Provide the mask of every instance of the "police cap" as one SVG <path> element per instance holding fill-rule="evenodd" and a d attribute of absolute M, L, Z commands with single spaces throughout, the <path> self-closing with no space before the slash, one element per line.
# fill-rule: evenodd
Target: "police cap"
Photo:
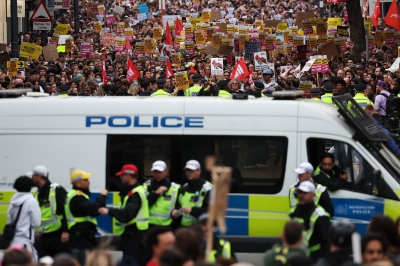
<path fill-rule="evenodd" d="M 263 90 L 265 87 L 263 83 L 261 82 L 257 82 L 259 81 L 255 82 L 254 83 L 254 87 L 258 90 Z"/>
<path fill-rule="evenodd" d="M 364 84 L 355 84 L 354 87 L 358 92 L 362 92 L 366 89 L 366 85 Z"/>
<path fill-rule="evenodd" d="M 66 84 L 62 84 L 64 85 L 60 85 L 60 87 L 59 87 L 61 91 L 63 91 L 64 92 L 69 90 L 70 88 L 70 86 Z"/>
<path fill-rule="evenodd" d="M 313 94 L 320 94 L 321 93 L 321 89 L 316 87 L 317 88 L 313 88 L 309 91 Z"/>
<path fill-rule="evenodd" d="M 228 83 L 228 81 L 226 80 L 222 80 L 218 82 L 217 85 L 220 89 L 225 89 L 227 87 Z"/>
<path fill-rule="evenodd" d="M 357 231 L 356 230 L 356 229 L 352 223 L 345 221 L 337 221 L 332 224 L 328 231 L 328 235 L 331 242 L 335 245 L 341 247 L 347 247 L 351 246 L 352 242 L 352 234 Z"/>
<path fill-rule="evenodd" d="M 323 84 L 323 87 L 326 92 L 331 92 L 334 88 L 334 84 L 330 82 L 327 82 Z"/>
<path fill-rule="evenodd" d="M 194 74 L 192 77 L 193 81 L 198 81 L 202 79 L 204 77 L 200 74 Z"/>
<path fill-rule="evenodd" d="M 161 78 L 157 80 L 156 83 L 158 87 L 164 87 L 165 83 L 166 85 L 166 80 L 162 78 Z"/>

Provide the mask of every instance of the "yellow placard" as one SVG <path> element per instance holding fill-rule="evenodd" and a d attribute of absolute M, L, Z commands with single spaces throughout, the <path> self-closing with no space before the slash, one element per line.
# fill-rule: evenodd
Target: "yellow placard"
<path fill-rule="evenodd" d="M 134 34 L 133 28 L 125 28 L 124 32 L 124 36 L 127 36 L 125 37 L 129 36 L 133 36 Z"/>
<path fill-rule="evenodd" d="M 212 41 L 213 39 L 213 34 L 217 33 L 216 32 L 216 29 L 214 28 L 211 28 L 207 29 L 207 41 Z"/>
<path fill-rule="evenodd" d="M 124 22 L 120 22 L 116 24 L 116 26 L 117 30 L 118 30 L 122 31 L 125 27 L 125 23 Z"/>
<path fill-rule="evenodd" d="M 264 26 L 264 22 L 261 20 L 256 20 L 253 24 L 253 28 L 259 28 L 257 27 L 263 28 Z"/>
<path fill-rule="evenodd" d="M 371 34 L 371 29 L 372 23 L 368 21 L 364 22 L 364 29 L 367 25 L 368 33 L 369 34 Z"/>
<path fill-rule="evenodd" d="M 328 39 L 329 38 L 325 35 L 318 35 L 318 44 L 322 44 L 327 43 Z"/>
<path fill-rule="evenodd" d="M 60 35 L 55 33 L 54 33 L 52 37 L 52 42 L 54 43 L 58 43 Z"/>
<path fill-rule="evenodd" d="M 221 35 L 217 33 L 218 34 L 213 34 L 212 36 L 212 40 L 213 48 L 219 48 L 221 46 L 222 40 L 222 35 Z"/>
<path fill-rule="evenodd" d="M 98 33 L 102 30 L 102 26 L 101 22 L 96 22 L 92 25 L 94 25 L 94 30 L 97 34 Z"/>
<path fill-rule="evenodd" d="M 312 26 L 318 26 L 316 25 L 320 22 L 323 22 L 323 18 L 310 18 Z M 304 25 L 303 26 L 304 28 Z"/>
<path fill-rule="evenodd" d="M 204 22 L 208 22 L 206 23 L 210 22 L 211 16 L 211 11 L 203 11 L 202 14 L 201 21 Z"/>
<path fill-rule="evenodd" d="M 227 27 L 227 32 L 230 33 L 234 33 L 236 30 L 236 26 L 232 24 L 228 24 Z"/>
<path fill-rule="evenodd" d="M 7 67 L 9 68 L 8 75 L 11 76 L 16 76 L 17 74 L 18 68 L 17 70 L 17 65 L 18 61 L 14 60 L 12 61 L 7 61 L 7 65 L 8 65 Z"/>
<path fill-rule="evenodd" d="M 194 50 L 194 43 L 192 41 L 188 41 L 186 42 L 185 43 L 185 49 L 188 50 Z"/>
<path fill-rule="evenodd" d="M 249 35 L 244 34 L 240 34 L 238 37 L 239 45 L 239 50 L 244 50 L 245 46 L 245 42 L 249 40 Z"/>
<path fill-rule="evenodd" d="M 70 30 L 70 26 L 66 24 L 58 23 L 54 32 L 55 33 L 62 35 L 67 35 L 69 30 Z"/>
<path fill-rule="evenodd" d="M 189 86 L 189 81 L 187 72 L 178 72 L 174 74 L 175 80 L 176 80 L 176 84 L 179 90 L 183 90 L 188 89 L 190 85 Z"/>
<path fill-rule="evenodd" d="M 189 20 L 190 23 L 195 26 L 198 24 L 196 23 L 201 23 L 202 21 L 202 19 L 200 18 L 194 18 L 192 16 Z"/>
<path fill-rule="evenodd" d="M 288 25 L 287 22 L 279 22 L 277 25 L 276 32 L 279 33 L 280 33 L 288 29 Z"/>
<path fill-rule="evenodd" d="M 182 36 L 175 36 L 175 38 L 174 43 L 178 45 L 182 42 L 186 41 L 184 40 L 186 39 Z"/>
<path fill-rule="evenodd" d="M 191 25 L 185 25 L 185 35 L 192 34 L 193 34 L 194 30 L 194 29 L 193 25 L 189 24 Z"/>
<path fill-rule="evenodd" d="M 144 51 L 144 44 L 140 42 L 139 42 L 135 44 L 135 50 L 138 51 Z"/>
<path fill-rule="evenodd" d="M 144 38 L 143 47 L 144 45 L 143 49 L 145 53 L 152 54 L 155 52 L 155 40 L 150 38 L 146 38 L 145 40 Z"/>
<path fill-rule="evenodd" d="M 206 40 L 205 39 L 205 32 L 203 31 L 195 31 L 195 40 L 197 45 L 205 44 Z"/>
<path fill-rule="evenodd" d="M 58 45 L 60 46 L 56 46 L 58 47 L 56 48 L 58 53 L 65 53 L 66 50 L 65 45 Z"/>
<path fill-rule="evenodd" d="M 299 89 L 302 90 L 311 90 L 313 85 L 313 83 L 311 82 L 305 81 L 301 81 L 300 84 Z"/>
<path fill-rule="evenodd" d="M 341 26 L 342 24 L 342 18 L 328 18 L 328 27 Z"/>
<path fill-rule="evenodd" d="M 98 11 L 105 11 L 105 6 L 103 5 L 98 5 Z"/>
<path fill-rule="evenodd" d="M 161 27 L 154 27 L 153 30 L 153 38 L 156 40 L 162 40 L 163 30 Z"/>
<path fill-rule="evenodd" d="M 119 46 L 125 46 L 126 42 L 126 41 L 125 37 L 116 37 L 116 45 Z"/>
<path fill-rule="evenodd" d="M 20 57 L 33 59 L 34 60 L 38 60 L 40 55 L 42 51 L 42 47 L 38 45 L 33 44 L 28 42 L 22 42 L 22 43 L 20 47 Z"/>
<path fill-rule="evenodd" d="M 309 38 L 308 40 L 307 38 L 308 45 L 315 47 L 318 45 L 318 40 L 314 38 Z"/>
<path fill-rule="evenodd" d="M 223 37 L 221 44 L 225 46 L 232 46 L 232 39 L 224 38 Z"/>
<path fill-rule="evenodd" d="M 72 38 L 69 38 L 65 40 L 65 50 L 67 53 L 72 52 L 73 40 Z"/>
<path fill-rule="evenodd" d="M 181 54 L 179 53 L 172 53 L 171 55 L 171 59 L 172 63 L 177 65 L 179 68 L 181 65 Z"/>
<path fill-rule="evenodd" d="M 303 37 L 295 37 L 294 40 L 294 44 L 295 46 L 304 45 L 304 41 Z"/>

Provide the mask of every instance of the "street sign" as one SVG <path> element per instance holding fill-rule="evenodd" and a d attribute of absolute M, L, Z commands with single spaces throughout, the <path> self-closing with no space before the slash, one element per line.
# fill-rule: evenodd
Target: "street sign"
<path fill-rule="evenodd" d="M 32 15 L 30 18 L 31 21 L 36 22 L 51 22 L 52 20 L 51 16 L 49 12 L 43 3 L 44 2 L 39 2 L 39 4 L 36 8 L 32 14 Z"/>
<path fill-rule="evenodd" d="M 10 62 L 16 62 L 16 65 L 18 69 L 24 69 L 25 67 L 25 61 L 18 61 L 18 59 L 14 60 L 16 59 L 9 59 L 12 61 L 7 61 L 7 65 L 6 63 L 7 68 L 10 68 Z"/>
<path fill-rule="evenodd" d="M 52 28 L 52 23 L 50 22 L 33 22 L 33 30 L 51 30 Z"/>

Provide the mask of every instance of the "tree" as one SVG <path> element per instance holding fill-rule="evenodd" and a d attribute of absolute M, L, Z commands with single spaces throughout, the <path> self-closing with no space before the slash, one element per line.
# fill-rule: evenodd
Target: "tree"
<path fill-rule="evenodd" d="M 365 31 L 362 14 L 361 10 L 360 1 L 352 0 L 346 0 L 346 8 L 348 13 L 351 39 L 354 44 L 353 51 L 354 56 L 357 60 L 361 58 L 361 53 L 366 51 L 365 35 Z"/>

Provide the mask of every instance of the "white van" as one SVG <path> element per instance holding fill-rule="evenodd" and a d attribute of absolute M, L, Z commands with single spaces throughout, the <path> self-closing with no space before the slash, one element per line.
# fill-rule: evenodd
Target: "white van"
<path fill-rule="evenodd" d="M 347 107 L 348 98 L 340 97 L 339 109 L 321 102 L 295 98 L 292 94 L 284 93 L 276 100 L 256 99 L 240 100 L 209 97 L 173 97 L 166 99 L 147 97 L 62 97 L 0 99 L 0 213 L 0 228 L 4 227 L 7 206 L 13 192 L 12 185 L 15 179 L 40 164 L 47 166 L 50 172 L 50 180 L 70 189 L 69 178 L 70 168 L 81 169 L 93 173 L 91 188 L 94 198 L 104 187 L 112 191 L 107 203 L 111 206 L 119 203 L 118 189 L 120 180 L 114 176 L 124 163 L 132 163 L 138 166 L 142 181 L 151 177 L 151 164 L 156 160 L 165 160 L 169 168 L 169 178 L 175 182 L 186 183 L 182 168 L 187 160 L 196 159 L 203 163 L 206 155 L 216 155 L 220 163 L 233 167 L 233 179 L 227 215 L 228 230 L 226 238 L 232 241 L 236 252 L 264 252 L 267 244 L 277 240 L 288 217 L 289 206 L 288 191 L 297 178 L 293 171 L 300 162 L 309 161 L 316 167 L 319 163 L 321 154 L 332 146 L 341 147 L 335 151 L 336 162 L 348 172 L 349 180 L 346 188 L 331 194 L 335 211 L 335 219 L 350 219 L 357 227 L 359 232 L 364 233 L 372 216 L 381 212 L 396 219 L 400 212 L 400 160 L 384 144 L 388 136 L 357 106 Z M 99 226 L 104 232 L 113 233 L 113 227 L 111 217 L 98 217 Z M 203 170 L 203 178 L 209 178 L 209 173 Z M 249 242 L 258 245 L 245 245 Z"/>

